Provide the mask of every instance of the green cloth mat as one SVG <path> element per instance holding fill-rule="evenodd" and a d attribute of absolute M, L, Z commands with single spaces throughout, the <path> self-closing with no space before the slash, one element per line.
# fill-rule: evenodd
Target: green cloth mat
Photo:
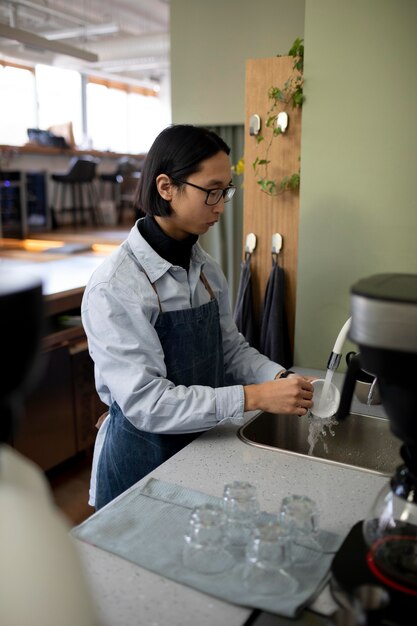
<path fill-rule="evenodd" d="M 237 562 L 233 568 L 219 574 L 203 574 L 187 569 L 182 562 L 184 537 L 191 511 L 194 507 L 207 503 L 220 504 L 222 499 L 152 478 L 140 489 L 129 490 L 114 503 L 103 508 L 93 516 L 72 530 L 74 537 L 126 559 L 146 569 L 221 599 L 238 605 L 261 609 L 287 617 L 296 617 L 319 593 L 328 579 L 332 558 L 342 542 L 340 536 L 324 531 L 320 531 L 320 542 L 324 552 L 314 562 L 286 570 L 299 582 L 296 591 L 288 595 L 270 595 L 255 593 L 243 585 L 243 562 Z"/>

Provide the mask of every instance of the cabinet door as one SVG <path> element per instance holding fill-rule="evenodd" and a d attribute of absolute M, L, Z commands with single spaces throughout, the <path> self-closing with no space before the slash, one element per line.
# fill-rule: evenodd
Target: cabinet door
<path fill-rule="evenodd" d="M 93 444 L 97 433 L 95 426 L 98 418 L 108 407 L 102 403 L 95 389 L 94 370 L 94 365 L 87 348 L 87 343 L 85 340 L 74 344 L 70 348 L 73 386 L 74 400 L 74 415 L 76 431 L 77 450 L 81 451 L 87 448 Z"/>
<path fill-rule="evenodd" d="M 14 447 L 24 455 L 38 464 L 42 469 L 47 470 L 75 455 L 77 451 L 76 444 L 76 437 L 73 413 L 73 396 L 71 376 L 71 357 L 67 346 L 62 346 L 44 354 L 45 364 L 45 371 L 36 389 L 26 400 L 24 413 L 14 438 Z"/>

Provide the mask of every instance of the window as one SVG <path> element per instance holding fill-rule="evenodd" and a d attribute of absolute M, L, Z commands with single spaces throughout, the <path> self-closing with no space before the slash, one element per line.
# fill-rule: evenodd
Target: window
<path fill-rule="evenodd" d="M 121 90 L 113 89 L 108 89 L 106 86 L 89 82 L 87 85 L 87 126 L 89 139 L 93 148 L 98 150 L 107 151 L 123 152 L 127 141 L 127 94 Z"/>
<path fill-rule="evenodd" d="M 83 143 L 82 118 L 82 107 L 81 76 L 77 71 L 42 65 L 36 65 L 36 78 L 38 102 L 38 127 L 42 129 L 47 129 L 51 126 L 65 124 L 72 121 L 72 128 L 76 145 L 80 145 Z"/>
<path fill-rule="evenodd" d="M 87 86 L 87 125 L 89 138 L 94 149 L 101 150 L 107 150 L 124 153 L 138 154 L 147 152 L 156 136 L 166 124 L 160 101 L 156 92 L 145 88 L 141 88 L 99 79 L 89 78 Z"/>
<path fill-rule="evenodd" d="M 1 104 L 0 127 L 0 144 L 11 145 L 23 145 L 28 141 L 27 128 L 37 127 L 36 114 L 36 105 L 35 76 L 33 70 L 27 67 L 15 65 L 6 65 L 0 64 L 0 82 Z"/>
<path fill-rule="evenodd" d="M 150 97 L 139 94 L 131 93 L 128 97 L 128 110 L 127 114 L 129 131 L 127 139 L 127 152 L 132 153 L 146 153 L 156 137 L 163 129 L 166 125 L 161 103 L 158 97 Z"/>
<path fill-rule="evenodd" d="M 116 152 L 123 154 L 142 154 L 147 152 L 156 136 L 167 124 L 167 114 L 156 90 L 148 88 L 96 77 L 83 77 L 78 71 L 38 64 L 35 68 L 0 61 L 0 86 L 1 100 L 0 131 L 0 144 L 9 145 L 23 145 L 28 141 L 27 128 L 36 128 L 45 130 L 55 126 L 63 126 L 71 123 L 75 145 L 82 148 Z M 83 127 L 87 128 L 87 138 L 83 131 Z M 83 79 L 87 89 L 83 92 Z M 85 110 L 82 98 L 86 97 Z M 83 109 L 87 119 L 83 121 Z"/>

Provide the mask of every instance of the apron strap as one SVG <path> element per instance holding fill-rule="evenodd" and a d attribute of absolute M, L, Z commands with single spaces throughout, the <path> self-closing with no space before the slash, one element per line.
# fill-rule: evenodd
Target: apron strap
<path fill-rule="evenodd" d="M 211 300 L 215 299 L 214 293 L 208 281 L 203 272 L 203 270 L 201 270 L 200 274 L 200 278 L 202 282 L 210 296 Z"/>
<path fill-rule="evenodd" d="M 161 313 L 162 311 L 162 309 L 160 299 L 156 288 L 154 283 L 151 282 L 147 274 L 145 272 L 145 274 L 149 281 L 151 286 L 153 289 L 157 297 L 158 301 L 159 309 Z"/>

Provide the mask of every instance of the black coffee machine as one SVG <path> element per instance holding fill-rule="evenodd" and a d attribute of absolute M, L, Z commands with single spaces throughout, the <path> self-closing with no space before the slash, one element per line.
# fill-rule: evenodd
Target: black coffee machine
<path fill-rule="evenodd" d="M 341 401 L 337 418 L 341 420 L 348 416 L 356 379 L 356 365 L 377 377 L 380 390 L 382 403 L 390 420 L 392 432 L 404 443 L 406 457 L 405 462 L 410 471 L 415 473 L 417 469 L 417 281 L 417 274 L 379 274 L 361 280 L 351 288 L 351 322 L 349 336 L 360 348 L 359 362 L 354 360 L 353 367 L 348 369 L 342 393 Z"/>
<path fill-rule="evenodd" d="M 401 594 L 417 603 L 417 274 L 392 274 L 374 275 L 359 281 L 351 289 L 351 321 L 349 338 L 358 345 L 360 351 L 357 359 L 353 360 L 347 371 L 336 418 L 341 421 L 348 416 L 359 368 L 377 377 L 382 404 L 390 421 L 390 428 L 399 441 L 403 463 L 377 497 L 361 529 L 367 564 L 376 580 L 390 588 L 394 594 Z"/>

